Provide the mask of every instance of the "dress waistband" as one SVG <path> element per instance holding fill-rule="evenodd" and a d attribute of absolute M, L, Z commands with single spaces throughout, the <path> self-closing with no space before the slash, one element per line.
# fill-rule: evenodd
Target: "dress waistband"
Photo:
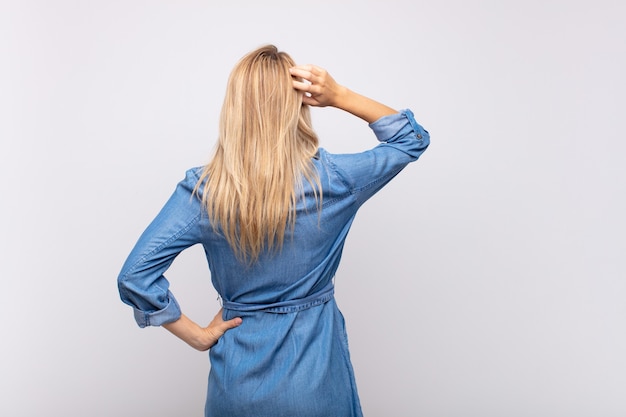
<path fill-rule="evenodd" d="M 277 302 L 268 304 L 252 304 L 240 303 L 223 300 L 221 305 L 225 309 L 244 312 L 254 311 L 276 313 L 290 313 L 303 310 L 326 303 L 334 297 L 334 286 L 332 280 L 320 291 L 304 298 Z"/>

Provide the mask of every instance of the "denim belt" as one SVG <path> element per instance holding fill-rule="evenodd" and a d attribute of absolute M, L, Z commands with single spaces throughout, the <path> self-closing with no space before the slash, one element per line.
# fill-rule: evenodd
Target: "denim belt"
<path fill-rule="evenodd" d="M 304 298 L 277 302 L 268 304 L 254 304 L 240 303 L 223 300 L 222 305 L 223 309 L 245 312 L 256 311 L 274 313 L 290 313 L 303 310 L 326 303 L 334 297 L 334 286 L 331 280 L 322 290 Z"/>

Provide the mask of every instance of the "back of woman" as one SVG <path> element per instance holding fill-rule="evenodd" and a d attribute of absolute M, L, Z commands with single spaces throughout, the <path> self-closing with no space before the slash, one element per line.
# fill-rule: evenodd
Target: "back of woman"
<path fill-rule="evenodd" d="M 220 135 L 215 155 L 207 166 L 189 170 L 166 205 L 137 242 L 118 278 L 122 300 L 134 308 L 137 324 L 163 326 L 198 350 L 210 350 L 211 367 L 205 412 L 207 416 L 361 416 L 361 411 L 349 355 L 343 318 L 335 302 L 333 281 L 347 234 L 359 207 L 426 149 L 430 136 L 414 119 L 409 109 L 399 112 L 338 85 L 325 71 L 312 65 L 296 66 L 289 56 L 270 46 L 253 51 L 241 60 L 231 74 L 220 123 Z M 224 306 L 209 326 L 200 327 L 182 313 L 163 274 L 179 252 L 197 243 L 203 244 L 214 284 Z M 308 105 L 337 107 L 368 121 L 380 144 L 367 152 L 337 156 L 319 147 L 310 123 Z"/>

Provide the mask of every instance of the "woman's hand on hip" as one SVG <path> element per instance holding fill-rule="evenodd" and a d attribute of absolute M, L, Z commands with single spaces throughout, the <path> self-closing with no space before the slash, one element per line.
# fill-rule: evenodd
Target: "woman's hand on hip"
<path fill-rule="evenodd" d="M 175 335 L 195 349 L 201 351 L 206 351 L 216 344 L 225 332 L 238 326 L 242 323 L 242 319 L 237 317 L 225 322 L 222 317 L 222 310 L 221 308 L 207 327 L 201 327 L 183 314 L 177 321 L 169 323 L 163 325 L 166 329 Z"/>
<path fill-rule="evenodd" d="M 204 351 L 209 349 L 216 344 L 219 339 L 223 336 L 225 332 L 238 326 L 242 323 L 242 319 L 238 317 L 225 321 L 222 319 L 222 307 L 220 309 L 208 326 L 202 329 L 205 337 L 203 338 L 201 346 L 195 348 L 199 350 Z"/>

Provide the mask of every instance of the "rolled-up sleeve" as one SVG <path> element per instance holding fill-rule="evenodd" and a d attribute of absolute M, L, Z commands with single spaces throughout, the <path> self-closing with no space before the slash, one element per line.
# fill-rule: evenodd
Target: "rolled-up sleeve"
<path fill-rule="evenodd" d="M 383 117 L 369 125 L 378 139 L 381 143 L 372 149 L 358 154 L 342 155 L 334 155 L 331 162 L 349 185 L 358 205 L 362 204 L 379 190 L 401 171 L 408 164 L 418 159 L 430 144 L 430 135 L 415 119 L 411 110 L 405 109 L 395 114 Z"/>
<path fill-rule="evenodd" d="M 197 197 L 193 195 L 193 190 L 198 178 L 196 169 L 187 171 L 185 179 L 178 184 L 173 194 L 162 209 L 141 236 L 124 264 L 118 278 L 118 289 L 123 302 L 133 307 L 135 319 L 140 327 L 156 326 L 175 321 L 181 316 L 181 310 L 174 296 L 169 289 L 169 283 L 164 274 L 179 253 L 200 241 L 200 232 L 197 226 L 201 216 L 201 204 Z"/>
<path fill-rule="evenodd" d="M 409 109 L 405 109 L 396 114 L 383 117 L 369 125 L 375 134 L 378 140 L 386 145 L 405 153 L 409 156 L 409 162 L 416 160 L 426 149 L 430 142 L 430 135 L 415 119 L 413 112 Z"/>

